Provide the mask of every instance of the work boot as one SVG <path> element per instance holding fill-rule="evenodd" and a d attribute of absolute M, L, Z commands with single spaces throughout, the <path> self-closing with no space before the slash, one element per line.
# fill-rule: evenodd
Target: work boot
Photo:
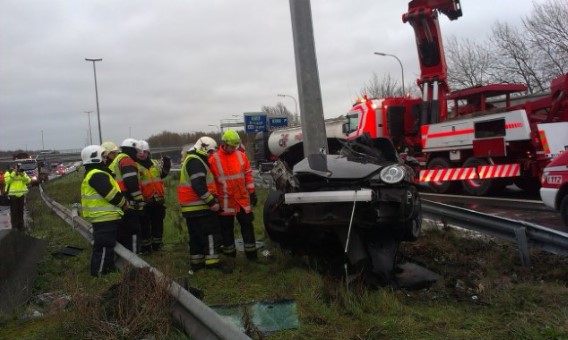
<path fill-rule="evenodd" d="M 204 263 L 200 263 L 198 264 L 190 264 L 188 272 L 189 275 L 193 275 L 198 271 L 205 268 L 205 264 Z"/>
<path fill-rule="evenodd" d="M 152 251 L 152 249 L 151 245 L 140 246 L 140 250 L 139 254 L 143 255 L 147 255 L 151 253 Z"/>
<path fill-rule="evenodd" d="M 205 268 L 208 269 L 221 271 L 224 274 L 229 274 L 233 273 L 233 269 L 229 266 L 228 266 L 223 263 L 219 262 L 211 265 L 206 265 Z"/>
<path fill-rule="evenodd" d="M 245 253 L 247 260 L 251 261 L 252 262 L 258 262 L 258 255 L 256 251 L 251 251 L 249 252 L 245 252 Z"/>

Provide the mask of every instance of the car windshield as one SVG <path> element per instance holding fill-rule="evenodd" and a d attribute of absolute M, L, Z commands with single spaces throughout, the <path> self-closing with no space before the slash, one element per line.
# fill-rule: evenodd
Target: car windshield
<path fill-rule="evenodd" d="M 21 169 L 24 170 L 33 170 L 37 168 L 37 163 L 35 162 L 22 162 L 21 165 Z"/>

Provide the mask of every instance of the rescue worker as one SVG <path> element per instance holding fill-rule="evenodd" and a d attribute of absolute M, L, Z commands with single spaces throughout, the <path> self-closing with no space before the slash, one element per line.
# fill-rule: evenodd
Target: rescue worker
<path fill-rule="evenodd" d="M 165 156 L 159 161 L 151 158 L 149 144 L 145 141 L 141 139 L 140 144 L 141 149 L 137 154 L 137 164 L 142 194 L 145 202 L 144 211 L 144 218 L 141 219 L 141 237 L 140 244 L 142 253 L 148 253 L 152 250 L 156 251 L 161 249 L 165 214 L 164 184 L 162 179 L 169 174 L 171 166 L 171 161 L 169 157 Z"/>
<path fill-rule="evenodd" d="M 114 250 L 117 240 L 117 234 L 124 211 L 128 209 L 128 202 L 123 195 L 118 184 L 114 179 L 111 172 L 105 164 L 103 154 L 105 150 L 100 145 L 92 145 L 84 148 L 81 153 L 82 162 L 85 168 L 85 176 L 81 185 L 81 201 L 83 217 L 92 224 L 93 232 L 93 245 L 90 269 L 90 275 L 97 277 L 114 270 Z"/>
<path fill-rule="evenodd" d="M 236 257 L 236 252 L 234 236 L 234 219 L 235 215 L 241 227 L 241 233 L 243 238 L 245 254 L 247 259 L 256 262 L 258 258 L 257 254 L 251 206 L 255 206 L 257 201 L 251 167 L 247 155 L 237 149 L 241 142 L 238 133 L 232 130 L 227 130 L 222 137 L 222 144 L 219 150 L 210 157 L 211 170 L 214 174 L 221 207 L 220 214 L 221 227 L 223 239 L 223 253 L 230 257 Z"/>
<path fill-rule="evenodd" d="M 101 146 L 103 149 L 104 164 L 108 167 L 116 157 L 120 151 L 116 144 L 111 141 L 106 141 L 101 144 Z"/>
<path fill-rule="evenodd" d="M 10 211 L 12 228 L 20 231 L 24 231 L 25 224 L 24 223 L 24 216 L 25 196 L 28 191 L 28 185 L 31 181 L 30 177 L 25 172 L 22 168 L 22 163 L 17 163 L 14 169 L 4 176 L 6 193 L 10 199 Z"/>
<path fill-rule="evenodd" d="M 221 232 L 217 214 L 220 206 L 216 197 L 217 193 L 214 177 L 210 170 L 208 156 L 215 151 L 217 144 L 212 138 L 205 136 L 198 139 L 193 148 L 188 151 L 181 167 L 180 179 L 177 192 L 182 214 L 186 219 L 189 235 L 190 257 L 190 274 L 202 268 L 213 269 L 219 269 L 226 273 L 230 273 L 231 269 L 220 263 L 219 251 L 221 244 Z"/>
<path fill-rule="evenodd" d="M 122 218 L 121 226 L 118 231 L 118 242 L 135 253 L 139 251 L 140 227 L 140 220 L 143 215 L 144 200 L 141 192 L 138 174 L 138 169 L 136 165 L 136 155 L 140 147 L 138 139 L 126 138 L 121 145 L 121 151 L 114 159 L 109 167 L 114 175 L 122 193 L 129 202 L 129 209 L 126 210 Z"/>

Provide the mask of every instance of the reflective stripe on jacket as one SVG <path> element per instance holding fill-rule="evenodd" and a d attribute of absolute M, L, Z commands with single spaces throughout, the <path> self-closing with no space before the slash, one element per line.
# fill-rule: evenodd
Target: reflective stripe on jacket
<path fill-rule="evenodd" d="M 81 188 L 81 194 L 82 214 L 84 218 L 93 223 L 117 220 L 121 219 L 124 213 L 120 208 L 108 202 L 111 200 L 121 191 L 117 183 L 110 174 L 102 170 L 94 169 L 89 172 L 82 181 Z M 96 173 L 101 173 L 107 175 L 113 188 L 105 197 L 101 196 L 89 183 L 90 179 Z"/>
<path fill-rule="evenodd" d="M 232 153 L 228 153 L 221 147 L 217 152 L 210 156 L 209 161 L 217 186 L 221 210 L 220 215 L 236 215 L 242 207 L 247 214 L 251 212 L 250 198 L 249 194 L 254 192 L 254 182 L 252 176 L 252 170 L 247 157 L 243 152 L 236 150 Z"/>
<path fill-rule="evenodd" d="M 113 172 L 116 181 L 120 189 L 125 195 L 127 199 L 132 200 L 139 202 L 143 202 L 143 198 L 142 193 L 140 189 L 140 184 L 138 178 L 138 172 L 136 166 L 137 163 L 132 160 L 131 157 L 124 153 L 119 153 L 112 162 L 108 168 Z M 130 172 L 124 174 L 121 167 L 121 160 L 129 158 L 132 163 L 132 165 L 136 171 Z M 136 177 L 137 190 L 130 192 L 125 184 L 125 180 L 133 177 Z M 131 204 L 131 209 L 136 210 L 141 210 L 144 208 L 141 206 L 133 207 Z"/>
<path fill-rule="evenodd" d="M 177 189 L 178 199 L 182 212 L 188 212 L 202 210 L 210 210 L 208 203 L 214 199 L 217 194 L 215 182 L 213 175 L 208 166 L 200 157 L 194 154 L 188 154 L 183 163 L 181 168 L 180 181 Z M 200 177 L 205 177 L 205 179 L 208 191 L 204 195 L 200 196 L 195 192 L 191 184 L 191 180 Z M 202 173 L 188 174 L 187 169 L 187 163 L 192 159 L 198 159 L 203 165 L 206 173 Z"/>
<path fill-rule="evenodd" d="M 12 171 L 7 177 L 5 174 L 5 187 L 8 191 L 8 195 L 11 196 L 21 197 L 28 192 L 28 185 L 31 181 L 30 177 L 24 172 L 18 173 L 16 171 Z"/>
<path fill-rule="evenodd" d="M 161 177 L 161 166 L 157 160 L 151 160 L 152 164 L 149 169 L 138 163 L 136 163 L 139 173 L 139 181 L 141 189 L 142 195 L 146 201 L 150 200 L 154 197 L 164 198 L 164 186 L 163 181 Z"/>

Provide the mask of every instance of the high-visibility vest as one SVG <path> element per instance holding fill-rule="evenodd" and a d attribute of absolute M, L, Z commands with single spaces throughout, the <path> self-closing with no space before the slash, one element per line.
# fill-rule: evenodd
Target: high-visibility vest
<path fill-rule="evenodd" d="M 151 160 L 152 164 L 149 169 L 138 163 L 136 163 L 139 173 L 139 181 L 142 193 L 145 200 L 150 200 L 154 197 L 164 198 L 164 186 L 163 181 L 161 177 L 161 166 L 157 160 Z"/>
<path fill-rule="evenodd" d="M 120 192 L 120 189 L 117 183 L 108 172 L 97 169 L 93 169 L 84 178 L 81 185 L 81 194 L 82 214 L 84 218 L 93 223 L 100 222 L 119 220 L 124 214 L 121 208 L 120 208 L 108 202 Z M 90 179 L 96 173 L 101 173 L 107 175 L 113 188 L 106 197 L 102 197 L 89 183 Z"/>
<path fill-rule="evenodd" d="M 18 173 L 15 171 L 13 171 L 7 175 L 9 176 L 5 176 L 5 186 L 8 191 L 8 195 L 11 196 L 21 197 L 28 192 L 28 188 L 27 184 L 31 182 L 30 177 L 24 172 Z"/>
<path fill-rule="evenodd" d="M 211 170 L 215 176 L 221 209 L 220 215 L 236 215 L 242 207 L 247 214 L 251 212 L 250 198 L 249 194 L 254 192 L 254 182 L 252 176 L 252 170 L 249 162 L 245 154 L 240 151 L 236 150 L 232 153 L 227 153 L 222 148 L 209 157 L 209 161 L 211 165 Z"/>
<path fill-rule="evenodd" d="M 143 201 L 142 193 L 140 189 L 140 185 L 138 186 L 139 190 L 129 193 L 124 183 L 124 176 L 120 168 L 120 161 L 125 158 L 130 157 L 126 154 L 120 152 L 115 158 L 110 165 L 109 168 L 113 173 L 116 181 L 120 189 L 124 193 L 128 193 L 134 200 L 138 200 Z M 130 209 L 137 210 L 141 210 L 144 208 L 141 206 L 135 207 L 131 207 Z M 138 176 L 138 171 L 133 173 L 129 173 L 128 176 Z M 136 163 L 133 161 L 134 165 Z"/>
<path fill-rule="evenodd" d="M 207 164 L 198 156 L 194 154 L 189 154 L 184 161 L 181 168 L 180 181 L 177 189 L 178 199 L 182 212 L 189 212 L 203 210 L 210 210 L 208 203 L 212 201 L 217 193 L 214 177 Z M 191 178 L 195 178 L 201 176 L 205 177 L 208 191 L 202 197 L 198 196 L 193 189 L 191 183 Z M 198 159 L 204 166 L 207 173 L 188 174 L 186 166 L 191 159 Z"/>

